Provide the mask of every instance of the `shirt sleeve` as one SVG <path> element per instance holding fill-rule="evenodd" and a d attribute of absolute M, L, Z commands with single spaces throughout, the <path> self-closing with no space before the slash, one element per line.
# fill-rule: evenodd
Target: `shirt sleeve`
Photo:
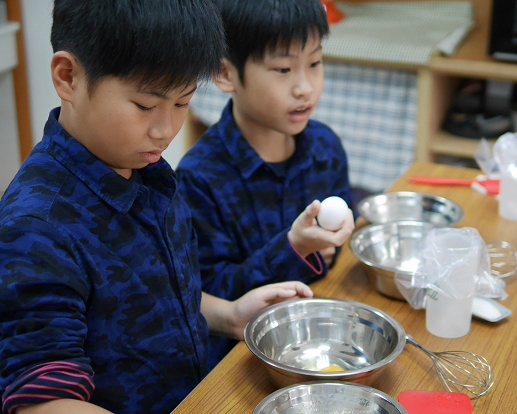
<path fill-rule="evenodd" d="M 328 267 L 319 253 L 311 255 L 306 259 L 302 258 L 292 247 L 287 237 L 288 228 L 281 231 L 257 250 L 249 249 L 241 245 L 245 240 L 239 242 L 229 230 L 227 220 L 211 193 L 210 187 L 187 172 L 181 170 L 180 177 L 180 186 L 184 197 L 191 211 L 194 227 L 197 231 L 200 269 L 203 283 L 203 291 L 230 300 L 235 300 L 252 289 L 267 284 L 294 280 L 310 283 L 320 279 L 328 272 Z M 247 254 L 248 250 L 253 250 L 251 254 Z"/>
<path fill-rule="evenodd" d="M 57 361 L 38 365 L 22 373 L 11 385 L 7 387 L 2 399 L 3 412 L 10 414 L 15 412 L 18 408 L 28 405 L 34 405 L 58 399 L 75 399 L 83 401 L 89 401 L 94 389 L 93 380 L 93 373 L 91 369 L 88 365 L 75 363 L 64 361 Z"/>
<path fill-rule="evenodd" d="M 70 398 L 88 401 L 93 392 L 93 372 L 88 359 L 84 354 L 83 347 L 86 336 L 85 306 L 89 289 L 72 248 L 65 242 L 65 238 L 54 228 L 43 220 L 29 217 L 20 217 L 9 222 L 0 224 L 0 331 L 1 367 L 0 390 L 3 394 L 3 412 L 11 413 L 21 406 L 46 402 L 53 399 Z"/>

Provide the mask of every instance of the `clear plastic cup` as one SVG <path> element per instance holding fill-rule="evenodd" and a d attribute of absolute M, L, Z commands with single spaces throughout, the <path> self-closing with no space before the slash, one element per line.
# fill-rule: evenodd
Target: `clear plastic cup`
<path fill-rule="evenodd" d="M 517 221 L 517 180 L 511 176 L 504 174 L 501 176 L 500 187 L 500 191 L 498 196 L 499 202 L 499 215 L 503 218 L 509 220 Z"/>
<path fill-rule="evenodd" d="M 457 299 L 451 298 L 437 291 L 428 289 L 426 307 L 426 329 L 433 335 L 444 338 L 456 338 L 464 336 L 469 332 L 472 318 L 472 306 L 474 294 L 464 299 Z"/>
<path fill-rule="evenodd" d="M 478 270 L 479 262 L 479 253 L 474 240 L 466 234 L 458 232 L 448 232 L 439 236 L 434 243 L 434 254 L 443 272 L 441 281 L 435 283 L 436 290 L 428 287 L 426 303 L 426 328 L 433 335 L 445 338 L 456 338 L 466 335 L 470 329 L 472 314 L 472 304 L 475 291 L 475 276 Z"/>

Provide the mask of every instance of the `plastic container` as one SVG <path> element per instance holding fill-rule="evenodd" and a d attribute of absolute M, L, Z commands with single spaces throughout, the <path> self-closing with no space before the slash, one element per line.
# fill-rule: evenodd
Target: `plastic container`
<path fill-rule="evenodd" d="M 426 328 L 433 335 L 445 338 L 455 338 L 463 336 L 469 332 L 472 318 L 472 304 L 476 288 L 475 277 L 478 271 L 479 258 L 474 239 L 466 233 L 449 231 L 441 234 L 437 234 L 433 244 L 434 255 L 444 271 L 445 275 L 441 281 L 435 283 L 436 289 L 429 288 L 427 292 L 426 309 Z"/>
<path fill-rule="evenodd" d="M 486 321 L 491 322 L 498 322 L 502 320 L 511 315 L 512 311 L 493 299 L 476 296 L 475 295 L 472 307 L 472 312 L 473 316 Z"/>
<path fill-rule="evenodd" d="M 501 217 L 508 220 L 517 221 L 517 180 L 512 177 L 513 176 L 503 174 L 501 177 L 499 197 L 498 195 L 499 205 L 498 212 Z"/>

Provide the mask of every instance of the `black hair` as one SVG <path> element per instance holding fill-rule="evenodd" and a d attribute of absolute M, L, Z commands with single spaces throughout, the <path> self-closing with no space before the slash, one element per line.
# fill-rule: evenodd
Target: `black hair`
<path fill-rule="evenodd" d="M 208 79 L 219 72 L 225 51 L 224 33 L 219 13 L 210 0 L 54 0 L 53 18 L 51 41 L 54 53 L 63 50 L 72 53 L 84 68 L 90 94 L 97 80 L 105 76 L 112 76 L 136 82 L 140 86 L 150 86 L 165 90 L 187 85 L 200 80 Z"/>
<path fill-rule="evenodd" d="M 244 78 L 244 67 L 248 58 L 259 60 L 263 58 L 266 51 L 283 47 L 287 52 L 290 46 L 295 40 L 300 42 L 304 48 L 309 35 L 319 35 L 320 39 L 328 35 L 329 27 L 325 11 L 320 0 L 213 0 L 221 13 L 228 47 L 227 52 L 227 58 L 237 69 L 242 83 Z"/>

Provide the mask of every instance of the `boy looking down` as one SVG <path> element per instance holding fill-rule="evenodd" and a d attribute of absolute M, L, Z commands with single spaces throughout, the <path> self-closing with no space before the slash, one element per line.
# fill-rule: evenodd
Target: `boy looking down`
<path fill-rule="evenodd" d="M 0 387 L 3 413 L 170 413 L 207 373 L 207 341 L 209 332 L 242 339 L 244 326 L 251 316 L 268 305 L 290 298 L 312 296 L 310 288 L 298 282 L 265 286 L 231 302 L 202 293 L 197 258 L 197 244 L 188 209 L 178 193 L 176 174 L 160 156 L 182 126 L 197 82 L 218 72 L 225 42 L 218 12 L 208 0 L 55 0 L 53 14 L 51 76 L 62 106 L 51 111 L 42 140 L 26 159 L 0 202 Z"/>

